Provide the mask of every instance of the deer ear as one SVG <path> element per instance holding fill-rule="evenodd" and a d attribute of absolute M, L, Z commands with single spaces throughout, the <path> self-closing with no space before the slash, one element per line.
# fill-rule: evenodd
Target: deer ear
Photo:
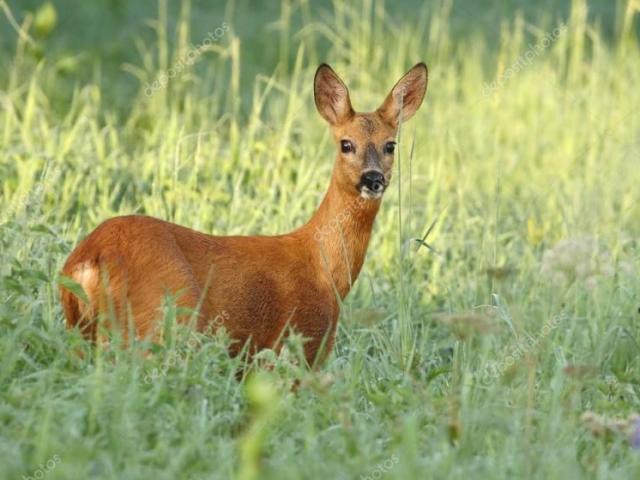
<path fill-rule="evenodd" d="M 333 125 L 339 124 L 353 116 L 354 112 L 351 105 L 348 89 L 331 67 L 326 64 L 322 64 L 317 69 L 314 80 L 314 94 L 316 107 L 323 118 Z"/>
<path fill-rule="evenodd" d="M 378 109 L 378 113 L 392 126 L 397 127 L 399 122 L 403 122 L 412 117 L 421 105 L 425 95 L 428 81 L 428 73 L 427 66 L 422 62 L 417 64 L 406 73 L 396 84 L 392 89 L 383 103 Z"/>

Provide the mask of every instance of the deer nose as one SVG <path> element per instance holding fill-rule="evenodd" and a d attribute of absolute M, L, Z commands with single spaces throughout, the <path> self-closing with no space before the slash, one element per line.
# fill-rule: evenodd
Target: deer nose
<path fill-rule="evenodd" d="M 361 184 L 365 186 L 370 190 L 375 193 L 382 193 L 385 188 L 385 181 L 384 177 L 382 173 L 374 170 L 371 170 L 364 173 L 361 178 Z"/>

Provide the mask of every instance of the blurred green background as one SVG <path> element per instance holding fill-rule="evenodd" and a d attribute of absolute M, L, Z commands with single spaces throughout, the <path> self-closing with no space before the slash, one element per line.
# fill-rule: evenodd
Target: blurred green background
<path fill-rule="evenodd" d="M 54 94 L 69 97 L 73 84 L 94 81 L 106 87 L 103 91 L 107 103 L 126 111 L 130 97 L 140 86 L 139 80 L 122 69 L 123 64 L 139 65 L 142 55 L 136 45 L 153 43 L 156 38 L 155 28 L 161 6 L 153 1 L 97 0 L 91 1 L 55 0 L 50 2 L 57 12 L 56 20 L 47 33 L 36 38 L 38 44 L 33 53 L 36 59 L 45 58 L 48 63 L 57 64 L 69 80 L 56 85 Z M 229 23 L 240 40 L 240 53 L 242 60 L 241 86 L 244 94 L 250 96 L 253 79 L 257 74 L 270 75 L 277 69 L 292 69 L 301 28 L 315 31 L 314 51 L 308 52 L 314 61 L 325 61 L 331 42 L 324 28 L 334 28 L 333 11 L 341 9 L 340 3 L 327 0 L 283 1 L 234 0 L 229 2 L 193 0 L 187 11 L 191 39 L 195 44 L 224 22 Z M 444 2 L 437 0 L 398 0 L 379 4 L 385 9 L 384 20 L 392 30 L 402 29 L 404 24 L 418 19 L 425 25 L 445 7 L 450 13 L 447 31 L 454 43 L 479 39 L 489 45 L 490 49 L 497 50 L 503 28 L 519 16 L 527 24 L 529 35 L 545 25 L 567 22 L 572 0 L 487 0 Z M 588 18 L 610 42 L 620 28 L 624 0 L 588 0 Z M 169 0 L 166 4 L 166 33 L 168 45 L 175 46 L 178 26 L 184 4 Z M 0 31 L 0 48 L 6 53 L 0 58 L 3 75 L 7 75 L 11 53 L 15 50 L 17 35 L 4 21 Z M 37 0 L 8 0 L 8 4 L 18 22 L 48 3 Z M 193 70 L 203 71 L 210 57 L 199 61 Z M 487 71 L 494 66 L 487 57 Z M 416 58 L 423 58 L 423 52 L 415 52 Z M 635 18 L 635 30 L 640 29 L 639 22 Z M 370 19 L 352 20 L 366 23 Z M 249 105 L 246 97 L 242 105 Z"/>

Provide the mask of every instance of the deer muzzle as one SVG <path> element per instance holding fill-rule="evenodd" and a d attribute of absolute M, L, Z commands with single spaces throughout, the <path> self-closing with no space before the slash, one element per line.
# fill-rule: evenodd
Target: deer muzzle
<path fill-rule="evenodd" d="M 386 188 L 386 182 L 384 176 L 381 172 L 374 170 L 370 170 L 363 173 L 358 186 L 361 193 L 366 197 L 379 198 L 384 192 Z"/>

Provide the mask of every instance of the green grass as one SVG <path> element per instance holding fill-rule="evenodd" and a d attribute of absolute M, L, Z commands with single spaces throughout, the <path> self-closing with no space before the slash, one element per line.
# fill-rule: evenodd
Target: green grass
<path fill-rule="evenodd" d="M 318 8 L 303 0 L 284 1 L 264 14 L 264 28 L 253 2 L 235 2 L 204 23 L 205 4 L 178 3 L 134 15 L 123 2 L 101 3 L 92 12 L 105 21 L 96 28 L 95 39 L 113 33 L 114 51 L 91 43 L 86 25 L 74 32 L 62 8 L 52 33 L 27 26 L 32 41 L 20 40 L 3 17 L 0 99 L 0 478 L 24 478 L 42 471 L 43 478 L 506 478 L 639 478 L 640 451 L 632 449 L 623 431 L 594 436 L 582 415 L 590 411 L 612 420 L 640 412 L 640 118 L 638 2 L 573 2 L 536 10 L 519 2 L 433 2 L 401 12 L 376 0 L 362 0 L 352 7 L 339 0 Z M 386 194 L 363 271 L 343 308 L 335 351 L 323 367 L 312 373 L 295 362 L 301 342 L 294 340 L 280 359 L 264 351 L 262 362 L 276 365 L 242 382 L 235 379 L 240 360 L 227 358 L 225 336 L 203 337 L 174 328 L 171 304 L 167 306 L 166 342 L 150 359 L 128 350 L 97 350 L 82 361 L 75 351 L 89 348 L 77 334 L 65 330 L 57 292 L 57 272 L 74 245 L 105 218 L 137 211 L 215 234 L 276 234 L 295 228 L 312 214 L 328 184 L 334 154 L 328 131 L 314 108 L 311 89 L 314 68 L 325 59 L 347 80 L 356 110 L 374 110 L 400 74 L 422 59 L 431 67 L 426 103 L 401 133 L 393 187 Z M 224 21 L 231 27 L 212 50 L 148 97 L 143 89 Z M 541 52 L 533 47 L 561 24 L 567 28 Z M 75 65 L 65 48 L 84 49 L 88 56 Z M 10 4 L 18 22 L 28 19 L 22 9 Z M 161 20 L 145 31 L 142 17 Z M 433 225 L 424 247 L 417 243 Z"/>

